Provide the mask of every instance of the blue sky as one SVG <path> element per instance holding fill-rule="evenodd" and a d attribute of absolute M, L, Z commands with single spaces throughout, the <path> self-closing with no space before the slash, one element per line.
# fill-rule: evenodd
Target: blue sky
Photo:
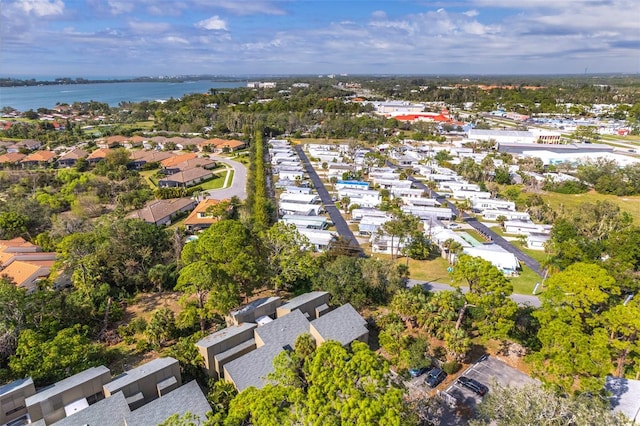
<path fill-rule="evenodd" d="M 569 73 L 640 72 L 640 0 L 452 0 L 448 1 L 294 0 L 261 1 L 237 0 L 3 0 L 0 10 L 0 76 L 16 75 L 73 77 L 208 74 L 234 75 L 241 74 L 543 74 Z"/>

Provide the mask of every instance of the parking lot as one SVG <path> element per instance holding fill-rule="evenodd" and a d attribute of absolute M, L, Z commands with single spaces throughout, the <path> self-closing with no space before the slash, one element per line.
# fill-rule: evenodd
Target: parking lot
<path fill-rule="evenodd" d="M 529 383 L 539 383 L 525 374 L 501 361 L 496 358 L 487 355 L 459 375 L 464 376 L 474 379 L 487 386 L 490 392 L 493 385 L 496 383 L 502 386 L 522 386 Z M 481 402 L 482 398 L 470 390 L 454 382 L 444 391 L 449 395 L 455 399 L 458 406 L 462 405 L 474 409 L 477 404 Z"/>

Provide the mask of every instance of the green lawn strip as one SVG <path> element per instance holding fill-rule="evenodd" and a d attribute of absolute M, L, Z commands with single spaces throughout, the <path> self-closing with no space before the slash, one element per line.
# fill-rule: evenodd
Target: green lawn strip
<path fill-rule="evenodd" d="M 228 185 L 226 186 L 227 188 L 231 186 L 233 182 L 234 175 L 234 171 L 235 170 L 231 169 L 228 174 L 229 174 L 228 181 Z"/>
<path fill-rule="evenodd" d="M 536 273 L 532 270 L 525 266 L 523 266 L 520 272 L 518 277 L 512 277 L 511 282 L 513 286 L 513 292 L 519 294 L 532 294 L 533 289 L 536 283 L 542 281 L 542 278 Z"/>
<path fill-rule="evenodd" d="M 213 178 L 206 181 L 198 184 L 202 189 L 202 190 L 221 189 L 223 186 L 226 174 L 214 174 Z"/>
<path fill-rule="evenodd" d="M 157 188 L 158 180 L 153 176 L 157 173 L 157 169 L 153 170 L 148 170 L 139 172 L 140 176 L 142 176 L 149 186 L 151 188 L 155 190 Z"/>

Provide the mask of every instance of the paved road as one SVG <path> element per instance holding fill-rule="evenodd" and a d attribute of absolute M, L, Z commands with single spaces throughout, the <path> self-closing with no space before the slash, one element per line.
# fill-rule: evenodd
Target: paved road
<path fill-rule="evenodd" d="M 417 280 L 409 279 L 407 286 L 411 288 L 416 285 L 421 285 L 426 290 L 434 292 L 439 291 L 455 291 L 456 288 L 446 284 L 434 282 L 425 282 L 421 280 Z M 541 303 L 538 297 L 533 295 L 513 294 L 509 297 L 519 305 L 527 305 L 535 307 L 540 307 Z M 464 294 L 469 290 L 462 285 L 461 289 Z"/>
<path fill-rule="evenodd" d="M 233 168 L 234 172 L 232 184 L 229 188 L 221 189 L 215 189 L 206 191 L 208 194 L 208 198 L 223 199 L 231 198 L 231 197 L 236 196 L 242 200 L 246 199 L 246 188 L 247 178 L 246 167 L 242 164 L 236 161 L 223 157 L 212 156 L 211 158 L 216 161 L 227 164 Z"/>
<path fill-rule="evenodd" d="M 350 241 L 352 245 L 362 251 L 360 246 L 352 231 L 349 227 L 343 216 L 335 205 L 332 199 L 320 178 L 309 161 L 308 158 L 304 152 L 301 145 L 295 145 L 294 147 L 316 190 L 323 204 L 325 209 L 329 215 L 339 235 Z"/>
<path fill-rule="evenodd" d="M 542 277 L 543 271 L 539 263 L 534 259 L 520 250 L 502 237 L 470 215 L 465 213 L 461 215 L 464 221 L 489 240 L 509 252 L 516 256 L 517 259 Z M 430 197 L 436 199 L 444 205 L 452 210 L 455 215 L 460 217 L 460 212 L 453 203 L 424 184 L 411 175 L 407 178 L 412 181 L 414 186 L 427 191 Z"/>

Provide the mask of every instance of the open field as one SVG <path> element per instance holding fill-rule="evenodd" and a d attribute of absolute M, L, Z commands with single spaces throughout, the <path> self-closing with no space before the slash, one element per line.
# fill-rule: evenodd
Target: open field
<path fill-rule="evenodd" d="M 622 197 L 611 195 L 600 194 L 594 191 L 582 194 L 563 194 L 551 192 L 547 192 L 540 194 L 543 199 L 550 204 L 553 209 L 559 211 L 563 208 L 567 210 L 575 210 L 581 203 L 588 202 L 594 203 L 597 201 L 608 201 L 619 205 L 621 210 L 630 213 L 634 219 L 635 223 L 640 225 L 640 196 L 628 196 Z"/>
<path fill-rule="evenodd" d="M 202 187 L 202 190 L 219 189 L 223 187 L 225 181 L 225 177 L 229 172 L 225 173 L 214 174 L 214 178 L 208 180 L 208 181 L 198 184 L 198 186 Z M 231 169 L 230 173 L 234 173 Z"/>

